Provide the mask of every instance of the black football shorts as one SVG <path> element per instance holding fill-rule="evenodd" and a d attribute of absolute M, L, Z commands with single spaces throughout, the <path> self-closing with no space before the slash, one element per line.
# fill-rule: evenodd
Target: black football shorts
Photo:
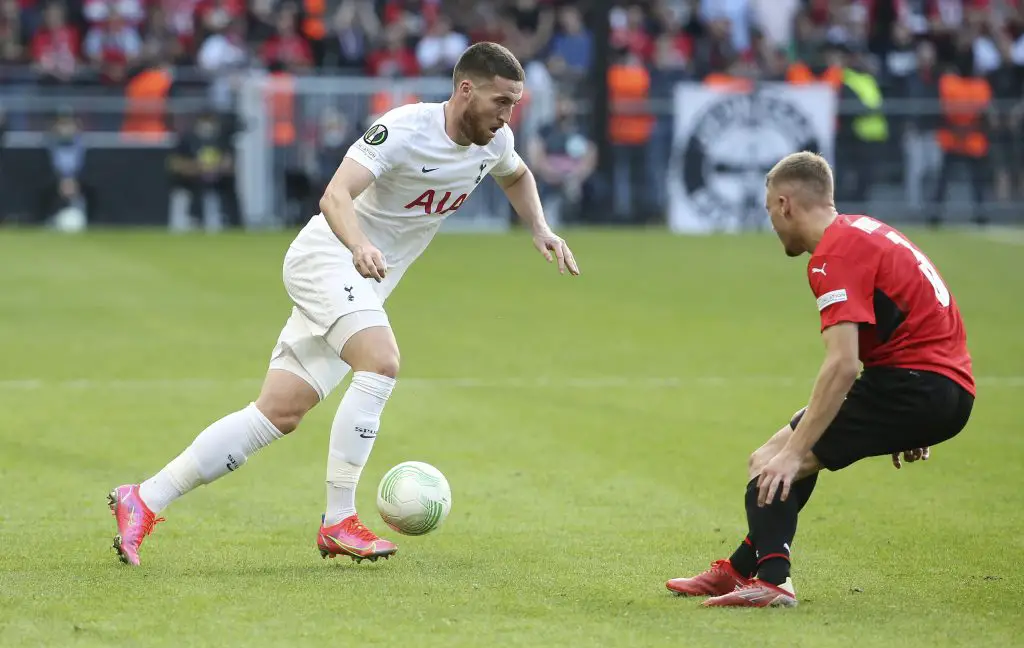
<path fill-rule="evenodd" d="M 957 435 L 966 426 L 973 407 L 974 397 L 960 385 L 946 377 L 932 372 L 891 367 L 872 367 L 864 370 L 852 387 L 835 418 L 811 450 L 822 464 L 831 471 L 840 470 L 863 458 L 886 455 L 936 445 Z M 795 415 L 790 424 L 794 430 L 804 413 L 803 409 Z"/>

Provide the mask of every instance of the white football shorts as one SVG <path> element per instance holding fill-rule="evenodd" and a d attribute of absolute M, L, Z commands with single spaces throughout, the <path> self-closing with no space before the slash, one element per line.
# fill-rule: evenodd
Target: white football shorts
<path fill-rule="evenodd" d="M 293 303 L 292 311 L 271 354 L 270 368 L 286 370 L 302 378 L 312 386 L 323 401 L 341 382 L 350 369 L 339 356 L 347 340 L 362 329 L 391 325 L 382 305 L 393 285 L 384 286 L 361 276 L 355 268 L 351 254 L 339 241 L 310 236 L 302 232 L 286 253 L 283 268 L 284 285 Z"/>

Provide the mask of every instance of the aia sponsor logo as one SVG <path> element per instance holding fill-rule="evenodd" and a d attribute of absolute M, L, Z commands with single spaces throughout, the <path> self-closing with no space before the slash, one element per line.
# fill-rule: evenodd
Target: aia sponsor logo
<path fill-rule="evenodd" d="M 405 205 L 405 209 L 417 210 L 422 208 L 424 214 L 443 215 L 457 210 L 464 203 L 468 196 L 465 192 L 452 200 L 452 192 L 446 190 L 441 196 L 440 192 L 433 189 L 429 189 L 421 194 L 418 198 Z"/>

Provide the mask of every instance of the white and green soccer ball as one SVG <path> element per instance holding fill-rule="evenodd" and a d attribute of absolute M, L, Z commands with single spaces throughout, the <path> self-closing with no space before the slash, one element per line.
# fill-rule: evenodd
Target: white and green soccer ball
<path fill-rule="evenodd" d="M 438 528 L 451 510 L 451 490 L 446 478 L 438 469 L 426 463 L 415 461 L 407 461 L 394 466 L 381 479 L 377 494 L 377 504 L 379 513 L 388 526 L 403 535 L 424 535 Z"/>

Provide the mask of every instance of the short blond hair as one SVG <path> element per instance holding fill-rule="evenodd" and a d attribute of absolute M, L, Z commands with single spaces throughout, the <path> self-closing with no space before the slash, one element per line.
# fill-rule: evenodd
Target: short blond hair
<path fill-rule="evenodd" d="M 806 151 L 802 151 L 788 155 L 778 162 L 768 173 L 766 177 L 766 186 L 770 187 L 788 183 L 799 183 L 813 195 L 832 201 L 834 182 L 832 170 L 827 160 L 819 154 Z"/>

